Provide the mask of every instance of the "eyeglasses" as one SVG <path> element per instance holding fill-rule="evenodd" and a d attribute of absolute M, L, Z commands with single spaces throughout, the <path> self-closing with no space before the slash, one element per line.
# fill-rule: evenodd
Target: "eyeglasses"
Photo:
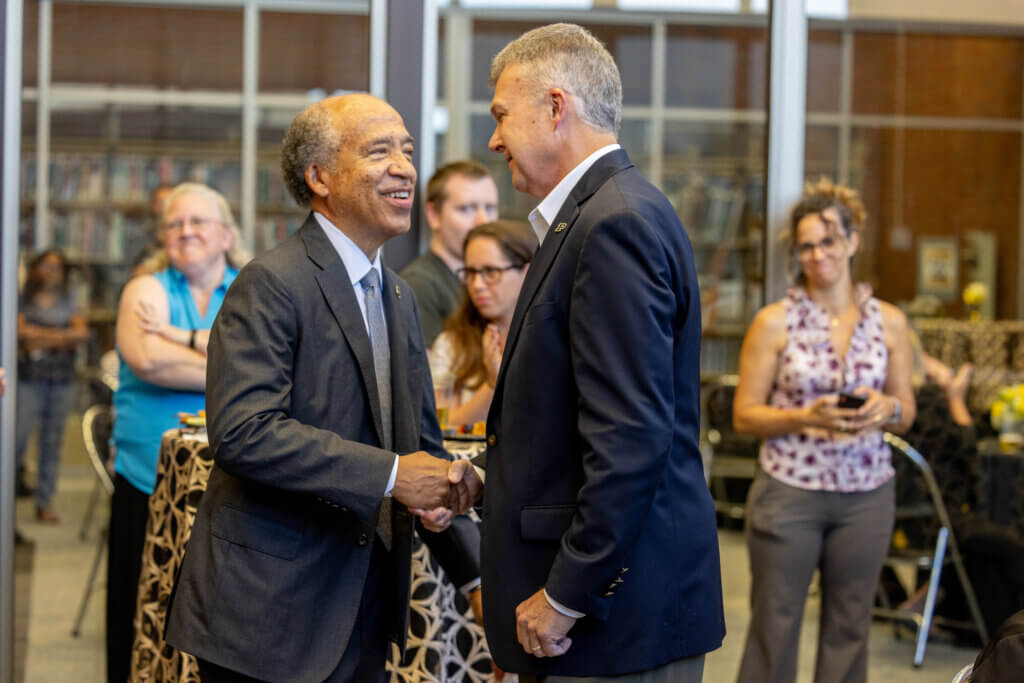
<path fill-rule="evenodd" d="M 823 253 L 834 254 L 840 247 L 842 243 L 839 238 L 832 236 L 827 236 L 818 242 L 813 243 L 807 242 L 797 245 L 796 250 L 800 258 L 810 258 L 816 249 L 820 249 Z"/>
<path fill-rule="evenodd" d="M 224 224 L 221 220 L 213 217 L 195 216 L 191 216 L 186 219 L 177 219 L 170 221 L 163 222 L 163 229 L 169 231 L 174 231 L 182 229 L 186 224 L 194 229 L 200 229 L 215 224 Z"/>
<path fill-rule="evenodd" d="M 505 267 L 487 266 L 478 269 L 466 267 L 459 269 L 456 273 L 460 280 L 468 285 L 474 277 L 480 276 L 486 284 L 494 284 L 500 279 L 505 271 L 512 270 L 520 270 L 525 266 L 521 265 L 510 265 Z"/>

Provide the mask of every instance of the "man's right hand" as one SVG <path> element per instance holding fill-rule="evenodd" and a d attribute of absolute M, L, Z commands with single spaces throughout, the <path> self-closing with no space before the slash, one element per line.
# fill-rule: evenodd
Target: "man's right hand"
<path fill-rule="evenodd" d="M 391 492 L 392 497 L 410 508 L 420 508 L 428 510 L 440 507 L 454 508 L 456 504 L 452 499 L 448 473 L 450 461 L 437 458 L 423 451 L 418 451 L 398 458 L 398 469 L 394 485 Z"/>
<path fill-rule="evenodd" d="M 484 485 L 472 463 L 468 460 L 456 460 L 451 463 L 448 473 L 448 480 L 452 486 L 452 496 L 453 504 L 457 506 L 452 508 L 458 514 L 464 513 L 478 501 L 482 496 Z"/>

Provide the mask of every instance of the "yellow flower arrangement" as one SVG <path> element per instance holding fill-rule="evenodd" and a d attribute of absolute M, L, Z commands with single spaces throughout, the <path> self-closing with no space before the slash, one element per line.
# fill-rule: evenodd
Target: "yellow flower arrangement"
<path fill-rule="evenodd" d="M 980 306 L 988 297 L 989 292 L 986 285 L 977 281 L 972 281 L 963 289 L 962 298 L 965 304 L 969 306 Z"/>
<path fill-rule="evenodd" d="M 990 415 L 992 426 L 998 430 L 1015 422 L 1019 423 L 1024 421 L 1024 383 L 1006 387 L 1000 390 L 996 400 L 991 404 Z"/>

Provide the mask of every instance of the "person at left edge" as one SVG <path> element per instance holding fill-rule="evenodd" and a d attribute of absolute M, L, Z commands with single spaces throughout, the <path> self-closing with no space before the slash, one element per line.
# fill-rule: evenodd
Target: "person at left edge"
<path fill-rule="evenodd" d="M 399 114 L 388 103 L 366 94 L 348 94 L 316 102 L 294 120 L 282 144 L 282 171 L 292 196 L 313 211 L 296 234 L 243 269 L 226 297 L 210 338 L 207 395 L 208 429 L 215 462 L 168 609 L 167 643 L 198 658 L 202 681 L 383 681 L 391 641 L 403 648 L 408 622 L 413 516 L 407 508 L 464 508 L 450 497 L 449 466 L 437 420 L 423 337 L 412 291 L 395 273 L 381 264 L 380 246 L 409 229 L 416 175 L 412 162 L 413 142 Z M 441 529 L 451 517 L 442 510 L 430 523 Z"/>

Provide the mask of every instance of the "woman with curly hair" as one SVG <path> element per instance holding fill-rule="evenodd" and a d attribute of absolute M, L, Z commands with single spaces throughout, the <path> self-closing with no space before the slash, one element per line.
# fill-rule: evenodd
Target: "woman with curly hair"
<path fill-rule="evenodd" d="M 449 397 L 438 391 L 438 407 L 448 407 L 448 423 L 452 425 L 471 425 L 486 418 L 491 401 L 506 337 L 518 297 L 531 260 L 538 246 L 538 240 L 528 224 L 514 221 L 501 220 L 478 225 L 468 233 L 464 245 L 464 267 L 457 272 L 467 287 L 457 312 L 446 321 L 444 330 L 431 348 L 431 371 L 437 385 L 449 378 L 454 390 Z"/>
<path fill-rule="evenodd" d="M 744 339 L 740 359 L 740 378 L 734 401 L 734 423 L 737 430 L 761 438 L 760 469 L 747 499 L 747 530 L 752 580 L 752 614 L 738 681 L 787 682 L 796 680 L 800 628 L 808 586 L 815 569 L 820 570 L 822 594 L 815 681 L 853 683 L 867 678 L 867 639 L 876 584 L 890 542 L 894 512 L 893 468 L 882 430 L 904 432 L 914 420 L 915 408 L 911 382 L 912 355 L 906 318 L 897 308 L 873 297 L 870 286 L 852 282 L 851 261 L 861 244 L 859 229 L 866 216 L 857 192 L 824 179 L 808 187 L 792 213 L 789 240 L 795 284 L 784 298 L 759 311 Z"/>

